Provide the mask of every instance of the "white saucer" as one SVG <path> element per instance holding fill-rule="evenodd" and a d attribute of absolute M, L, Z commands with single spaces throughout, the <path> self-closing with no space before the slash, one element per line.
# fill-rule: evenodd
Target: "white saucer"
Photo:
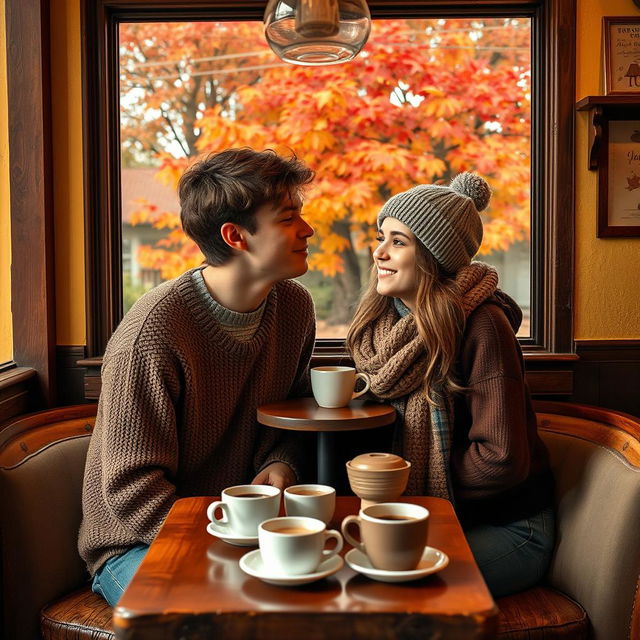
<path fill-rule="evenodd" d="M 243 536 L 231 533 L 224 530 L 211 521 L 207 526 L 207 532 L 229 544 L 243 547 L 254 546 L 258 546 L 258 536 Z"/>
<path fill-rule="evenodd" d="M 329 576 L 340 570 L 344 565 L 344 561 L 342 557 L 338 555 L 332 557 L 320 563 L 319 567 L 315 572 L 301 575 L 282 575 L 274 574 L 265 569 L 259 549 L 249 552 L 242 556 L 239 562 L 240 568 L 246 573 L 267 583 L 280 586 L 291 586 L 307 584 Z"/>
<path fill-rule="evenodd" d="M 373 568 L 368 557 L 358 549 L 352 549 L 345 555 L 345 559 L 348 565 L 355 571 L 363 574 L 372 579 L 384 582 L 403 582 L 418 579 L 441 570 L 449 564 L 449 558 L 445 553 L 434 548 L 426 546 L 418 566 L 415 569 L 406 571 L 390 571 Z"/>

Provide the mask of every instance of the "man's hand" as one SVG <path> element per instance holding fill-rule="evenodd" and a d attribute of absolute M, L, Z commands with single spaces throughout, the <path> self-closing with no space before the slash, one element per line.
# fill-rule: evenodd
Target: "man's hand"
<path fill-rule="evenodd" d="M 280 462 L 274 462 L 266 467 L 256 475 L 251 484 L 262 484 L 271 485 L 281 489 L 282 491 L 286 488 L 296 483 L 296 477 L 293 471 L 287 464 Z"/>

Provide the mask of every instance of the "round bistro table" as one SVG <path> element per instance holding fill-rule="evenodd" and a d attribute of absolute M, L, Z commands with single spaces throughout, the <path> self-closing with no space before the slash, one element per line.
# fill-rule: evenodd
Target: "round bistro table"
<path fill-rule="evenodd" d="M 396 413 L 392 406 L 358 399 L 351 402 L 348 406 L 339 408 L 324 408 L 319 406 L 313 397 L 291 399 L 260 406 L 257 410 L 257 421 L 263 425 L 275 428 L 298 431 L 317 432 L 317 483 L 333 486 L 335 479 L 332 474 L 334 455 L 334 432 L 361 430 L 386 426 L 394 422 Z"/>

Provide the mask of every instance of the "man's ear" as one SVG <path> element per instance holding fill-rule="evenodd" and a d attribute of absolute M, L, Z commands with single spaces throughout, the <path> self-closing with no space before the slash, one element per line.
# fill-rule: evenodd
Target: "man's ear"
<path fill-rule="evenodd" d="M 239 225 L 230 222 L 226 222 L 221 227 L 220 231 L 222 238 L 227 245 L 236 250 L 242 251 L 247 249 L 246 236 L 246 230 Z"/>

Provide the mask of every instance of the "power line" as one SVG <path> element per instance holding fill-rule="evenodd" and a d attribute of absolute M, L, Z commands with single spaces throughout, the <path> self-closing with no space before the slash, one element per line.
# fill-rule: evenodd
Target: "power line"
<path fill-rule="evenodd" d="M 133 66 L 138 68 L 165 65 L 169 66 L 187 60 L 190 62 L 201 62 L 219 60 L 240 58 L 244 57 L 261 56 L 271 54 L 273 53 L 269 48 L 262 51 L 255 51 L 243 53 L 227 54 L 216 56 L 202 57 L 198 58 L 182 59 L 167 61 L 159 61 L 147 62 L 133 63 Z"/>
<path fill-rule="evenodd" d="M 192 72 L 186 71 L 179 73 L 167 75 L 155 76 L 148 75 L 149 80 L 154 81 L 181 79 L 183 75 L 194 77 L 212 75 L 224 75 L 275 68 L 292 67 L 288 64 L 267 64 L 263 65 L 253 65 L 242 67 L 238 67 L 223 69 L 212 69 Z M 433 50 L 472 50 L 493 51 L 497 52 L 502 51 L 529 51 L 528 47 L 469 47 L 428 47 Z M 408 43 L 399 46 L 404 47 L 410 47 L 423 46 L 416 43 Z M 130 88 L 143 88 L 142 85 L 135 83 L 129 83 Z M 216 60 L 214 56 L 211 60 Z"/>

